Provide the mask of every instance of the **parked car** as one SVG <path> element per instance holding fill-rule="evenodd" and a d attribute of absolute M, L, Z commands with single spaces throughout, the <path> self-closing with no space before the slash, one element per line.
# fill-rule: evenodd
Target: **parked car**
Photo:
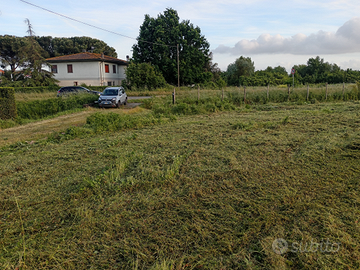
<path fill-rule="evenodd" d="M 119 107 L 123 104 L 126 105 L 127 101 L 127 95 L 123 87 L 107 87 L 101 94 L 98 100 L 98 103 L 100 108 L 105 107 Z"/>
<path fill-rule="evenodd" d="M 78 86 L 66 86 L 68 87 L 63 87 L 58 90 L 57 95 L 58 97 L 64 95 L 72 94 L 87 93 L 94 94 L 100 96 L 101 92 L 97 91 L 90 90 L 84 87 Z"/>

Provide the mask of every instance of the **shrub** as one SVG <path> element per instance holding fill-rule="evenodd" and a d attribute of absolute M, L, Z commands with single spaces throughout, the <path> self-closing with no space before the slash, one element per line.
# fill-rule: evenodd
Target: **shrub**
<path fill-rule="evenodd" d="M 157 71 L 154 66 L 148 63 L 139 63 L 141 64 L 130 63 L 126 70 L 127 79 L 123 81 L 123 86 L 128 89 L 138 89 L 153 90 L 160 87 L 163 87 L 167 84 L 161 72 Z"/>
<path fill-rule="evenodd" d="M 78 108 L 82 108 L 84 104 L 92 103 L 99 98 L 95 95 L 83 94 L 85 95 L 77 95 L 66 97 L 55 98 L 44 100 L 37 100 L 29 102 L 17 102 L 17 111 L 18 117 L 25 119 L 39 119 L 64 111 Z"/>
<path fill-rule="evenodd" d="M 5 87 L 7 88 L 0 88 L 0 119 L 15 119 L 17 115 L 15 99 L 14 90 L 14 88 L 9 88 Z"/>

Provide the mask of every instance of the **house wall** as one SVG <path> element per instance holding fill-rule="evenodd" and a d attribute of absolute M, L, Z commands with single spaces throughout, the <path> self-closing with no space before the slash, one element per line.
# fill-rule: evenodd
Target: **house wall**
<path fill-rule="evenodd" d="M 53 63 L 49 63 L 53 65 L 57 65 L 57 73 L 54 73 L 55 77 L 59 82 L 59 86 L 79 85 L 83 84 L 97 86 L 119 85 L 121 84 L 121 81 L 125 79 L 125 66 L 120 65 L 106 62 L 95 61 L 93 62 L 75 62 Z M 67 65 L 72 65 L 73 73 L 68 73 Z M 104 72 L 106 71 L 105 65 L 109 65 L 109 73 Z M 116 67 L 116 73 L 113 73 L 113 68 L 114 64 Z"/>

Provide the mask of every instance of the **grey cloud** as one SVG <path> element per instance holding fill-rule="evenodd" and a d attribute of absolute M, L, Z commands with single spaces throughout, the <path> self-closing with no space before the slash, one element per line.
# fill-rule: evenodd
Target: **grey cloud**
<path fill-rule="evenodd" d="M 356 17 L 358 18 L 353 18 L 353 19 L 347 22 L 342 26 L 340 27 L 336 33 L 336 35 L 344 37 L 350 39 L 359 44 L 360 42 L 360 30 L 359 32 L 360 26 L 360 17 Z"/>
<path fill-rule="evenodd" d="M 360 17 L 356 17 L 348 21 L 338 29 L 336 33 L 321 31 L 307 36 L 300 33 L 288 38 L 278 35 L 262 34 L 255 40 L 246 40 L 244 39 L 236 43 L 234 47 L 231 47 L 223 45 L 218 46 L 213 52 L 233 55 L 250 54 L 284 54 L 284 53 L 301 55 L 316 54 L 336 54 L 360 52 Z"/>

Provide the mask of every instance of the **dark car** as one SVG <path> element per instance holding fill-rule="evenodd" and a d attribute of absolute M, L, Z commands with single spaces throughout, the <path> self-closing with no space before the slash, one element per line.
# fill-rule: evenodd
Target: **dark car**
<path fill-rule="evenodd" d="M 57 95 L 58 97 L 64 95 L 74 94 L 85 93 L 94 94 L 100 96 L 101 92 L 90 90 L 84 87 L 78 86 L 66 86 L 68 87 L 63 87 L 58 90 Z"/>

